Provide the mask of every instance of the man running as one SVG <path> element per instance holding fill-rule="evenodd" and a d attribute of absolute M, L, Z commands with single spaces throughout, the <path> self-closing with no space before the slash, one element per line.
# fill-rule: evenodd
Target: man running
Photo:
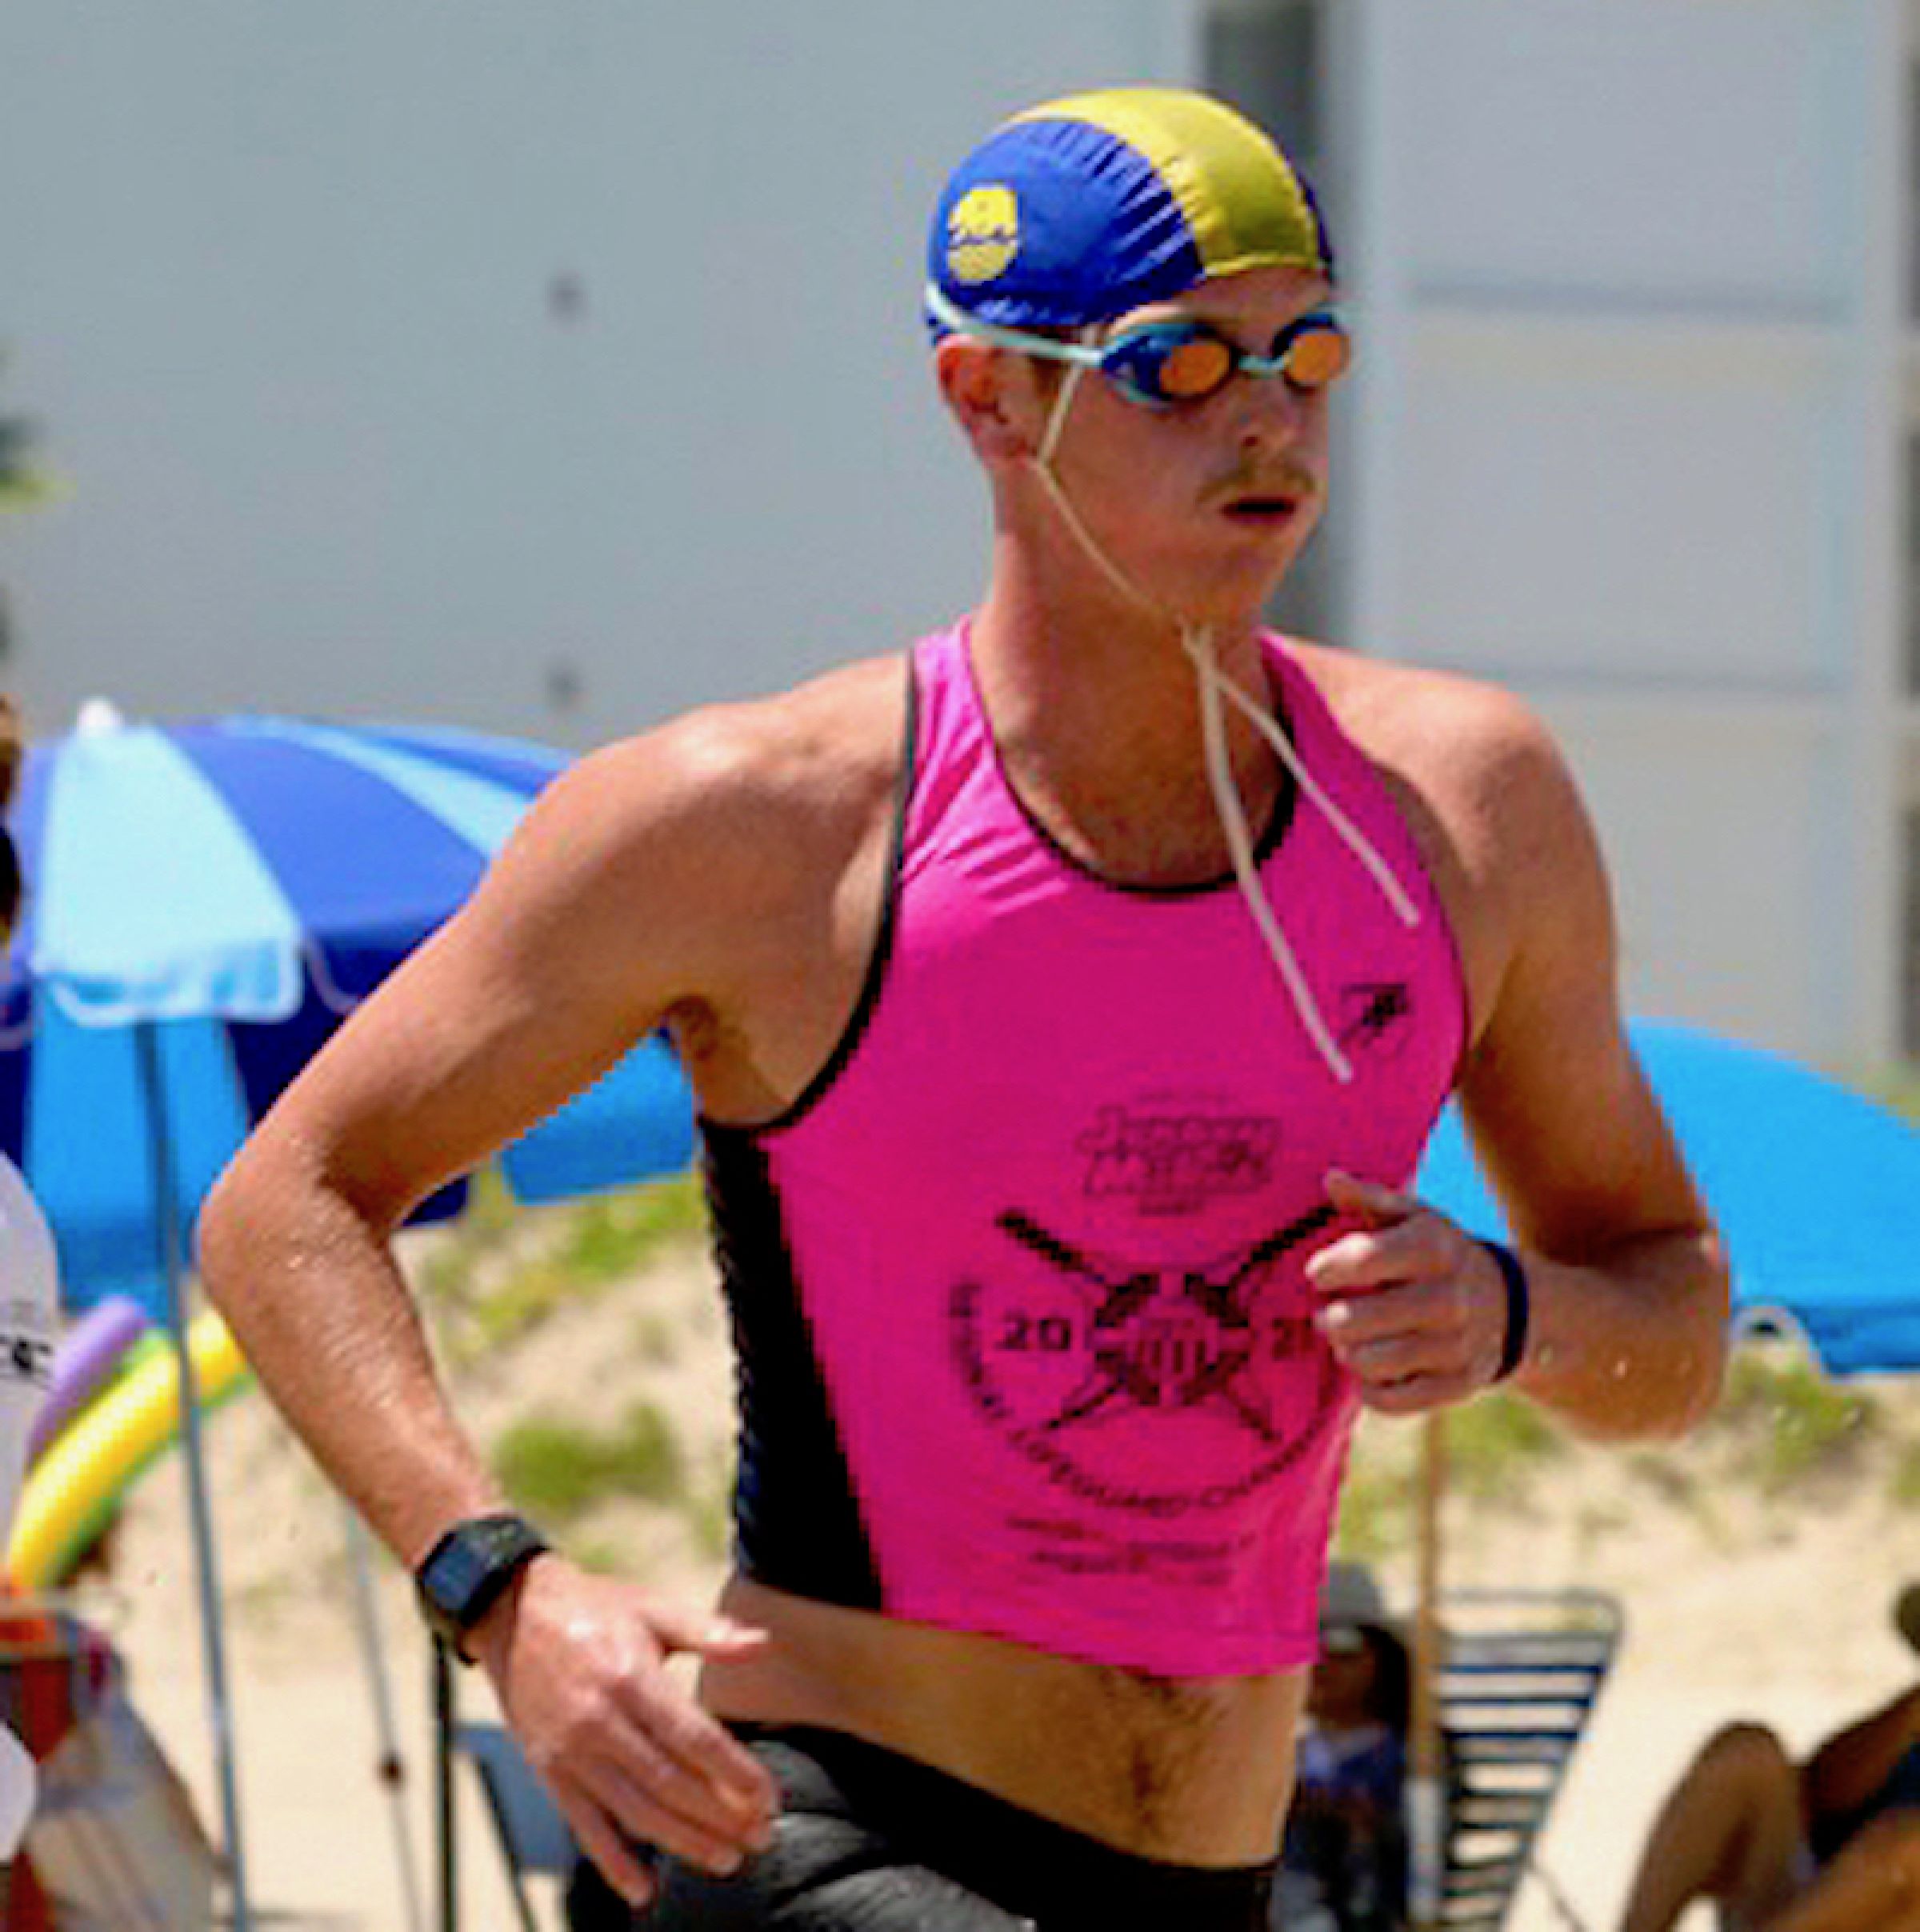
<path fill-rule="evenodd" d="M 1726 1286 L 1712 1231 L 1622 1032 L 1610 897 L 1587 818 L 1547 734 L 1504 693 L 1269 634 L 1260 614 L 1322 511 L 1330 394 L 1349 358 L 1322 224 L 1286 158 L 1236 114 L 1195 93 L 1135 88 L 1054 101 L 998 129 L 954 173 L 934 216 L 926 297 L 935 380 L 991 492 L 995 532 L 985 595 L 950 630 L 764 702 L 706 710 L 583 760 L 541 799 L 470 905 L 358 1014 L 262 1125 L 203 1217 L 206 1278 L 264 1382 L 334 1479 L 420 1579 L 430 1617 L 490 1674 L 509 1722 L 598 1867 L 653 1926 L 1251 1928 L 1264 1921 L 1344 1446 L 1358 1405 L 1404 1415 L 1465 1398 L 1499 1378 L 1598 1435 L 1678 1431 L 1717 1390 Z M 410 1208 L 666 1025 L 697 1090 L 719 1252 L 742 1366 L 735 1568 L 716 1620 L 574 1568 L 518 1522 L 443 1399 L 386 1241 Z M 1478 1244 L 1406 1192 L 1430 1124 L 1456 1092 L 1518 1233 L 1518 1253 Z M 697 1694 L 664 1666 L 674 1652 L 699 1660 Z"/>

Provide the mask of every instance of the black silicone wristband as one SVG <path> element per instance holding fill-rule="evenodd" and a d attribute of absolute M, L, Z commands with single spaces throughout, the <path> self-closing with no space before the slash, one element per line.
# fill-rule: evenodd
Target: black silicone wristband
<path fill-rule="evenodd" d="M 1492 1257 L 1499 1269 L 1506 1293 L 1506 1327 L 1502 1353 L 1493 1378 L 1495 1382 L 1509 1378 L 1518 1366 L 1525 1353 L 1530 1319 L 1530 1294 L 1526 1274 L 1519 1258 L 1510 1246 L 1498 1242 L 1482 1239 L 1478 1244 Z"/>

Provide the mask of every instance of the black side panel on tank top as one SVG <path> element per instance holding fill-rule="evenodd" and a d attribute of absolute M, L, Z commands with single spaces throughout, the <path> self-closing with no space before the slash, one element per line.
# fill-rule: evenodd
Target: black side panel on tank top
<path fill-rule="evenodd" d="M 882 1606 L 879 1578 L 821 1370 L 765 1158 L 751 1133 L 704 1122 L 703 1174 L 713 1218 L 714 1249 L 731 1318 L 739 1410 L 738 1464 L 734 1506 L 737 1558 L 743 1570 L 762 1583 L 810 1598 L 873 1610 Z"/>

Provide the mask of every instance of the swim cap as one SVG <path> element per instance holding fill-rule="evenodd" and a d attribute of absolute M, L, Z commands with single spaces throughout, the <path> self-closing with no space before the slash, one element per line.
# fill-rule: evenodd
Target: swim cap
<path fill-rule="evenodd" d="M 1332 275 L 1332 251 L 1310 188 L 1272 140 L 1237 112 L 1206 95 L 1178 88 L 1133 87 L 1074 94 L 1030 110 L 1002 125 L 960 164 L 946 182 L 929 234 L 928 282 L 956 306 L 993 324 L 1030 328 L 1076 328 L 1180 293 L 1210 278 L 1266 266 L 1291 266 Z"/>

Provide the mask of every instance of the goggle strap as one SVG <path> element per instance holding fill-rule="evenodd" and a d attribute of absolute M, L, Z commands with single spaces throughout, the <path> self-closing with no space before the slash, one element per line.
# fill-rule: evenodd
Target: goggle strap
<path fill-rule="evenodd" d="M 1063 430 L 1073 396 L 1086 370 L 1086 364 L 1076 362 L 1070 365 L 1052 402 L 1036 459 L 1043 474 L 1050 477 L 1050 464 Z"/>
<path fill-rule="evenodd" d="M 1215 661 L 1209 630 L 1184 622 L 1180 625 L 1180 641 L 1197 668 L 1203 746 L 1208 778 L 1242 897 L 1288 991 L 1300 1022 L 1338 1083 L 1346 1086 L 1354 1078 L 1354 1069 L 1334 1037 L 1258 877 L 1250 829 L 1232 771 L 1220 690 L 1227 682 Z"/>
<path fill-rule="evenodd" d="M 1312 802 L 1374 880 L 1382 895 L 1406 926 L 1414 929 L 1421 923 L 1421 912 L 1379 850 L 1312 775 L 1277 720 L 1234 681 L 1215 670 L 1224 694 L 1254 726 L 1281 758 L 1302 794 Z"/>
<path fill-rule="evenodd" d="M 929 314 L 946 329 L 1023 354 L 1085 367 L 1098 367 L 1100 351 L 1079 343 L 1068 342 L 1013 326 L 995 323 L 960 308 L 934 282 L 929 282 L 924 287 L 923 301 Z"/>
<path fill-rule="evenodd" d="M 1169 614 L 1129 579 L 1086 526 L 1044 457 L 1037 454 L 1029 460 L 1061 518 L 1078 543 L 1108 580 L 1127 599 L 1153 616 L 1164 619 Z"/>

